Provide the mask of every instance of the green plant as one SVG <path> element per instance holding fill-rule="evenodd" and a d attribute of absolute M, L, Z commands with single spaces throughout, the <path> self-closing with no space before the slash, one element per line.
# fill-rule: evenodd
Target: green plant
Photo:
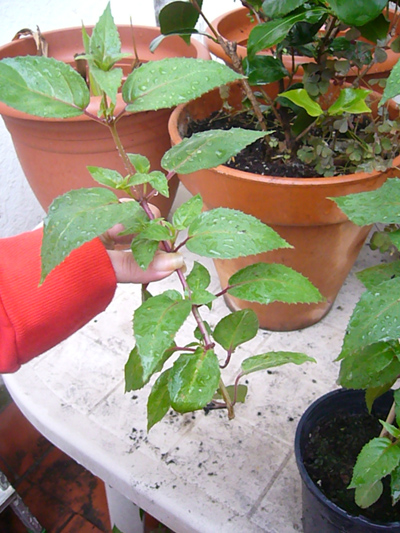
<path fill-rule="evenodd" d="M 371 89 L 370 72 L 374 65 L 386 61 L 388 48 L 399 51 L 399 38 L 393 38 L 399 15 L 397 5 L 390 22 L 388 0 L 365 0 L 354 2 L 343 0 L 284 0 L 279 2 L 258 0 L 242 1 L 243 5 L 249 8 L 249 15 L 257 22 L 249 35 L 247 43 L 247 56 L 243 59 L 238 56 L 236 43 L 230 42 L 217 32 L 203 11 L 201 0 L 173 1 L 160 11 L 160 27 L 164 37 L 177 34 L 188 40 L 190 35 L 200 33 L 195 27 L 200 16 L 208 27 L 208 32 L 202 34 L 218 43 L 229 58 L 233 69 L 247 77 L 241 80 L 247 104 L 242 113 L 250 113 L 256 120 L 249 119 L 250 126 L 267 132 L 263 140 L 265 160 L 280 158 L 282 165 L 289 160 L 297 160 L 306 166 L 306 176 L 328 176 L 385 169 L 391 166 L 393 157 L 398 154 L 399 128 L 400 122 L 382 107 L 377 113 L 372 111 L 374 98 Z M 155 48 L 162 37 L 152 43 Z M 220 114 L 228 114 L 225 108 Z"/>
<path fill-rule="evenodd" d="M 97 116 L 88 112 L 89 90 L 83 78 L 69 66 L 45 57 L 17 57 L 0 60 L 0 98 L 8 105 L 33 115 L 62 118 L 84 114 L 108 128 L 125 165 L 125 176 L 114 170 L 90 166 L 87 171 L 104 187 L 74 190 L 54 200 L 45 219 L 42 252 L 42 281 L 73 250 L 118 223 L 123 223 L 126 233 L 135 234 L 130 248 L 139 265 L 145 270 L 160 246 L 167 252 L 180 250 L 184 245 L 197 255 L 214 258 L 229 258 L 260 253 L 289 245 L 274 231 L 253 217 L 240 212 L 222 208 L 202 213 L 202 199 L 197 195 L 176 209 L 171 222 L 161 218 L 155 218 L 148 204 L 156 194 L 168 195 L 168 180 L 177 172 L 184 173 L 214 166 L 224 162 L 265 133 L 239 129 L 198 134 L 174 147 L 165 154 L 162 163 L 166 173 L 151 169 L 148 161 L 143 155 L 126 153 L 118 135 L 118 121 L 121 115 L 113 116 L 117 91 L 121 90 L 126 105 L 123 114 L 169 107 L 192 99 L 213 88 L 243 77 L 218 62 L 179 58 L 150 62 L 134 70 L 120 88 L 123 72 L 114 66 L 121 56 L 118 32 L 108 6 L 90 35 L 83 29 L 85 55 L 94 81 L 102 96 Z M 202 318 L 201 309 L 212 306 L 214 301 L 228 292 L 241 298 L 266 304 L 273 301 L 296 302 L 315 302 L 321 299 L 319 292 L 306 278 L 289 268 L 278 264 L 256 264 L 237 272 L 217 295 L 209 292 L 210 274 L 200 262 L 195 262 L 190 274 L 178 271 L 183 293 L 173 290 L 152 297 L 147 287 L 143 287 L 143 304 L 134 312 L 133 327 L 136 344 L 129 357 L 125 370 L 127 391 L 142 388 L 154 374 L 159 374 L 148 398 L 148 429 L 165 416 L 171 406 L 180 413 L 205 408 L 227 408 L 229 418 L 234 417 L 233 404 L 242 399 L 245 386 L 238 387 L 240 378 L 253 372 L 290 362 L 297 364 L 313 360 L 303 353 L 271 352 L 256 355 L 242 362 L 240 373 L 232 387 L 227 387 L 221 376 L 221 367 L 225 367 L 238 346 L 254 337 L 258 329 L 257 317 L 252 310 L 238 311 L 223 317 L 214 329 Z M 174 338 L 190 314 L 195 320 L 193 341 L 185 346 L 176 345 Z M 110 189 L 122 190 L 136 201 L 121 202 Z M 227 353 L 221 361 L 217 354 L 222 348 Z"/>
<path fill-rule="evenodd" d="M 398 255 L 400 248 L 400 178 L 387 179 L 383 186 L 376 191 L 351 195 L 333 199 L 349 218 L 358 225 L 383 224 L 383 228 L 374 234 L 373 241 L 381 247 L 384 253 L 388 251 L 388 242 L 396 252 L 392 252 L 390 262 L 382 262 L 359 273 L 358 278 L 366 287 L 350 318 L 339 359 L 341 363 L 338 383 L 347 388 L 365 389 L 367 406 L 370 410 L 374 400 L 395 385 L 400 375 L 400 261 Z M 383 427 L 381 434 L 365 445 L 358 457 L 349 488 L 354 488 L 356 503 L 363 508 L 369 507 L 379 499 L 383 490 L 382 478 L 391 477 L 391 492 L 393 505 L 400 500 L 399 484 L 400 478 L 400 390 L 395 390 L 394 395 L 394 404 L 386 420 L 381 422 Z"/>

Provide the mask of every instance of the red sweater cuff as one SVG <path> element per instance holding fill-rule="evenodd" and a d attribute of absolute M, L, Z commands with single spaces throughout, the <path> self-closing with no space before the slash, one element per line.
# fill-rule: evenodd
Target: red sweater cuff
<path fill-rule="evenodd" d="M 24 363 L 54 346 L 79 329 L 107 307 L 113 297 L 116 286 L 115 274 L 107 252 L 98 238 L 73 251 L 65 261 L 49 274 L 44 283 L 39 288 L 40 272 L 40 250 L 42 238 L 42 229 L 0 240 L 0 372 L 14 372 Z"/>

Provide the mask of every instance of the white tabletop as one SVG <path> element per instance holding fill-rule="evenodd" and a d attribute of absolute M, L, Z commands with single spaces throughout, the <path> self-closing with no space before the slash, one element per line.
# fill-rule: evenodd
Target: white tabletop
<path fill-rule="evenodd" d="M 347 320 L 362 290 L 353 272 L 371 264 L 373 255 L 365 246 L 337 299 L 331 312 L 320 323 L 301 331 L 282 333 L 262 331 L 232 359 L 232 377 L 245 356 L 270 350 L 287 350 L 302 351 L 318 360 L 317 364 L 307 363 L 301 367 L 290 365 L 249 376 L 249 394 L 245 404 L 237 404 L 235 419 L 229 422 L 224 411 L 179 415 L 171 412 L 147 434 L 146 429 L 146 405 L 150 384 L 140 391 L 124 393 L 124 366 L 133 344 L 131 328 L 133 310 L 139 302 L 139 286 L 118 286 L 116 297 L 107 310 L 70 338 L 25 366 L 15 374 L 3 376 L 7 387 L 22 412 L 49 440 L 108 484 L 178 533 L 240 533 L 247 532 L 289 533 L 301 531 L 301 488 L 293 453 L 293 442 L 296 425 L 305 408 L 318 396 L 337 387 L 338 364 L 333 361 L 339 353 Z M 228 311 L 221 300 L 207 318 L 213 325 Z M 174 276 L 152 286 L 155 293 L 180 285 Z M 192 328 L 184 328 L 179 334 L 183 339 Z M 213 285 L 218 284 L 214 270 Z M 203 262 L 213 268 L 211 261 Z"/>

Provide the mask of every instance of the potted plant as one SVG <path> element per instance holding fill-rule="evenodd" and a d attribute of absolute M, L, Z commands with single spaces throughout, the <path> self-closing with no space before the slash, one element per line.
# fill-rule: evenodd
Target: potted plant
<path fill-rule="evenodd" d="M 343 20 L 355 27 L 360 19 L 365 26 L 367 16 L 377 28 L 387 1 L 373 0 L 366 11 L 362 2 L 348 10 L 349 3 L 335 2 L 280 2 L 280 18 L 259 23 L 254 27 L 247 43 L 247 55 L 243 60 L 238 56 L 235 43 L 228 42 L 210 25 L 209 32 L 231 57 L 233 70 L 247 75 L 234 90 L 215 92 L 174 110 L 169 125 L 172 142 L 176 145 L 188 132 L 188 128 L 231 127 L 234 118 L 247 127 L 266 132 L 264 139 L 226 165 L 187 175 L 181 175 L 180 179 L 192 194 L 200 193 L 207 208 L 222 206 L 239 209 L 255 216 L 275 229 L 292 245 L 294 249 L 272 252 L 260 257 L 227 261 L 215 261 L 222 285 L 236 269 L 254 261 L 283 262 L 301 272 L 317 286 L 325 299 L 318 304 L 290 305 L 275 303 L 269 306 L 253 305 L 262 327 L 274 330 L 291 330 L 308 326 L 318 321 L 328 312 L 368 233 L 368 228 L 357 227 L 327 198 L 377 188 L 394 172 L 393 168 L 399 163 L 397 148 L 397 106 L 391 103 L 389 108 L 378 107 L 379 95 L 344 83 L 343 74 L 347 69 L 358 64 L 356 44 L 350 40 L 351 34 L 337 38 Z M 176 33 L 186 35 L 197 31 L 182 16 L 186 13 L 197 14 L 207 20 L 199 1 L 169 3 L 160 13 L 160 25 L 165 38 Z M 289 37 L 294 41 L 301 38 L 304 46 L 315 58 L 314 62 L 289 70 L 282 63 L 283 50 L 275 57 L 263 54 L 263 50 L 284 42 Z M 230 308 L 237 309 L 245 304 L 229 295 L 226 299 Z M 255 13 L 259 18 L 267 2 L 245 2 L 258 7 Z M 331 61 L 331 51 L 340 48 L 344 57 Z M 324 23 L 328 27 L 322 39 L 318 32 Z M 387 34 L 386 24 L 379 34 L 383 40 Z M 359 78 L 368 71 L 360 68 Z M 212 113 L 211 125 L 206 119 Z M 296 64 L 293 50 L 292 61 Z"/>
<path fill-rule="evenodd" d="M 101 32 L 93 30 L 92 37 L 84 31 L 86 61 L 97 66 L 92 72 L 101 92 L 101 111 L 123 162 L 124 171 L 91 165 L 87 169 L 101 187 L 83 188 L 70 191 L 54 200 L 45 219 L 42 252 L 42 281 L 74 249 L 118 223 L 124 224 L 125 232 L 135 234 L 130 248 L 138 264 L 145 270 L 160 245 L 166 252 L 180 250 L 184 245 L 198 256 L 232 258 L 290 246 L 276 232 L 252 216 L 239 211 L 223 208 L 202 212 L 202 198 L 198 194 L 177 208 L 170 222 L 162 217 L 156 219 L 148 203 L 158 194 L 168 196 L 168 183 L 178 171 L 184 173 L 219 165 L 265 133 L 237 128 L 230 131 L 200 133 L 172 148 L 162 157 L 162 166 L 166 173 L 152 169 L 147 156 L 126 151 L 118 133 L 120 113 L 116 116 L 115 96 L 120 82 L 109 67 L 121 58 L 117 48 L 109 57 L 97 52 L 118 33 L 108 8 L 101 20 Z M 231 386 L 227 386 L 221 372 L 229 363 L 238 347 L 255 336 L 258 330 L 258 322 L 254 311 L 245 309 L 223 316 L 217 325 L 207 324 L 207 308 L 228 292 L 242 298 L 265 303 L 277 300 L 288 302 L 315 302 L 321 298 L 320 293 L 305 277 L 284 265 L 254 264 L 235 273 L 221 291 L 214 294 L 209 290 L 210 274 L 200 262 L 195 262 L 190 274 L 178 270 L 183 292 L 172 290 L 151 297 L 148 287 L 143 287 L 143 303 L 134 313 L 133 326 L 136 343 L 126 365 L 126 390 L 137 390 L 154 378 L 148 402 L 148 429 L 160 420 L 171 407 L 180 412 L 226 408 L 230 419 L 234 416 L 234 405 L 245 397 L 246 387 L 239 380 L 253 372 L 290 362 L 297 364 L 313 360 L 303 353 L 275 352 L 256 354 L 243 362 Z M 88 110 L 90 95 L 86 83 L 74 69 L 55 59 L 25 56 L 0 60 L 1 99 L 26 113 L 58 118 L 71 114 L 88 116 L 96 122 L 99 118 Z M 218 86 L 228 84 L 243 77 L 219 62 L 190 58 L 169 58 L 144 64 L 127 75 L 121 92 L 126 114 L 175 106 L 179 102 L 192 99 Z M 194 329 L 193 342 L 181 347 L 174 338 L 189 316 Z M 121 201 L 111 189 L 123 192 L 134 201 Z"/>
<path fill-rule="evenodd" d="M 94 182 L 86 168 L 94 163 L 123 169 L 112 138 L 103 124 L 105 117 L 99 117 L 96 122 L 84 114 L 71 114 L 66 118 L 54 118 L 31 116 L 0 101 L 0 113 L 12 138 L 17 155 L 29 184 L 42 206 L 46 211 L 54 198 L 74 188 L 93 186 Z M 115 76 L 126 77 L 131 69 L 142 62 L 169 57 L 196 57 L 207 59 L 211 56 L 199 41 L 194 41 L 188 45 L 177 37 L 152 54 L 148 48 L 153 39 L 159 35 L 159 30 L 155 27 L 120 25 L 113 41 L 105 43 L 111 50 L 105 50 L 106 54 L 119 53 L 120 57 L 112 67 Z M 80 69 L 89 84 L 90 70 L 84 60 L 76 60 L 75 56 L 85 51 L 81 28 L 67 28 L 33 35 L 24 31 L 17 34 L 16 39 L 0 48 L 0 58 L 44 54 Z M 119 133 L 124 143 L 130 151 L 142 153 L 148 157 L 154 169 L 161 169 L 160 164 L 161 157 L 170 145 L 167 126 L 170 110 L 163 109 L 127 115 L 122 114 L 119 120 Z M 161 197 L 154 199 L 164 214 L 168 213 L 179 183 L 176 179 L 171 181 L 169 198 Z M 101 99 L 92 83 L 88 113 L 97 114 L 101 104 Z M 120 92 L 115 98 L 116 115 L 123 111 L 124 105 Z M 88 34 L 96 33 L 93 27 L 86 27 Z M 104 23 L 104 13 L 99 21 L 98 28 Z"/>
<path fill-rule="evenodd" d="M 328 394 L 314 402 L 303 415 L 297 428 L 295 447 L 297 464 L 301 475 L 303 488 L 303 523 L 305 532 L 347 530 L 364 532 L 387 531 L 400 531 L 399 509 L 400 437 L 400 392 L 397 386 L 400 373 L 400 331 L 399 284 L 400 263 L 398 252 L 400 248 L 398 203 L 400 199 L 400 178 L 391 178 L 377 191 L 352 195 L 333 199 L 353 222 L 360 225 L 382 224 L 371 238 L 371 247 L 380 249 L 386 256 L 385 260 L 357 274 L 366 288 L 355 308 L 349 321 L 341 352 L 338 358 L 340 362 L 339 384 L 345 387 Z"/>

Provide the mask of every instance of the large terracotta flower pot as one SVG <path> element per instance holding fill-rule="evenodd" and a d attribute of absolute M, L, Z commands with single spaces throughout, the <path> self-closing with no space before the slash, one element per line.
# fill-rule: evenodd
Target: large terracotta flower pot
<path fill-rule="evenodd" d="M 247 53 L 246 47 L 249 34 L 256 24 L 256 20 L 249 16 L 249 10 L 244 7 L 240 7 L 221 15 L 211 22 L 212 25 L 222 37 L 230 41 L 237 42 L 237 49 L 238 55 L 242 58 L 246 57 Z M 381 63 L 375 63 L 364 78 L 368 81 L 381 78 L 387 78 L 400 56 L 388 47 L 387 54 L 387 59 Z M 211 39 L 207 39 L 206 43 L 211 53 L 220 58 L 224 61 L 229 64 L 230 60 L 220 45 Z M 298 65 L 311 62 L 312 58 L 301 56 L 294 56 L 295 66 L 299 67 L 297 74 L 301 76 L 302 70 Z M 283 62 L 286 68 L 290 71 L 293 69 L 292 56 L 283 56 Z M 353 68 L 346 76 L 346 80 L 350 82 L 357 76 L 358 72 Z M 400 31 L 400 24 L 398 20 L 394 34 L 398 35 Z M 394 11 L 390 10 L 389 17 L 392 21 L 394 16 Z M 374 84 L 374 90 L 378 90 L 378 86 Z"/>
<path fill-rule="evenodd" d="M 86 168 L 88 165 L 101 166 L 125 173 L 124 167 L 116 149 L 114 142 L 107 128 L 91 120 L 84 115 L 67 119 L 46 119 L 31 116 L 11 108 L 0 102 L 0 113 L 12 138 L 18 158 L 27 179 L 34 193 L 42 206 L 46 210 L 54 198 L 72 189 L 99 185 L 94 182 Z M 125 115 L 118 123 L 118 128 L 121 139 L 127 151 L 131 153 L 139 153 L 149 158 L 153 170 L 161 170 L 160 161 L 163 155 L 170 147 L 167 123 L 171 110 L 159 110 Z M 134 35 L 140 61 L 158 60 L 167 57 L 197 57 L 209 60 L 210 56 L 206 48 L 194 39 L 189 47 L 179 37 L 167 39 L 159 46 L 154 54 L 149 51 L 149 44 L 159 33 L 158 28 L 137 26 L 132 28 L 128 26 L 118 26 L 122 44 L 122 52 L 132 54 L 132 30 Z M 70 28 L 42 33 L 48 44 L 50 56 L 74 66 L 74 55 L 83 51 L 81 28 Z M 12 42 L 0 48 L 0 58 L 37 54 L 33 38 L 29 37 Z M 168 212 L 174 198 L 179 181 L 177 179 L 170 182 L 170 197 L 157 196 L 152 201 L 159 206 L 165 216 Z M 134 57 L 123 58 L 119 64 L 123 69 L 126 76 L 129 71 Z M 99 97 L 92 97 L 89 110 L 96 114 L 99 103 Z M 119 93 L 116 113 L 123 109 L 124 103 Z"/>
<path fill-rule="evenodd" d="M 214 168 L 178 176 L 190 193 L 202 195 L 206 210 L 222 206 L 237 209 L 256 217 L 273 228 L 295 248 L 282 249 L 255 256 L 230 260 L 216 260 L 215 263 L 222 287 L 226 286 L 231 275 L 247 265 L 260 261 L 285 264 L 300 272 L 311 280 L 326 299 L 319 304 L 294 304 L 274 303 L 267 305 L 245 302 L 228 295 L 226 300 L 231 309 L 250 307 L 257 313 L 262 328 L 280 331 L 295 330 L 309 326 L 317 322 L 328 313 L 369 232 L 370 227 L 358 227 L 349 220 L 329 197 L 333 197 L 377 189 L 389 176 L 393 176 L 395 171 L 364 173 L 322 178 L 294 178 L 263 176 L 230 168 L 222 165 Z M 220 108 L 222 102 L 217 90 L 198 99 L 176 108 L 170 116 L 169 129 L 173 145 L 179 143 L 184 136 L 188 122 L 191 118 L 198 119 L 204 118 Z M 240 107 L 242 94 L 239 87 L 234 85 L 231 89 L 230 104 L 234 107 Z M 400 165 L 400 156 L 394 160 L 394 167 Z"/>

